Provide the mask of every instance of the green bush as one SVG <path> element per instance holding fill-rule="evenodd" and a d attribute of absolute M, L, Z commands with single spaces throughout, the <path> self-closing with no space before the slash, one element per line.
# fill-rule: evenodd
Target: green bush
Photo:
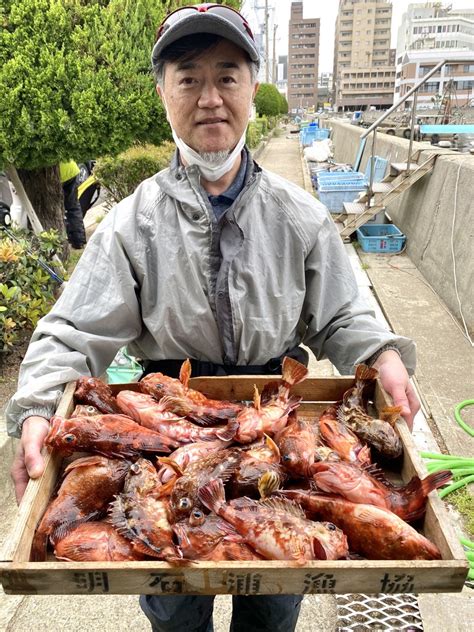
<path fill-rule="evenodd" d="M 20 334 L 35 327 L 39 319 L 49 311 L 55 300 L 55 292 L 58 284 L 37 263 L 38 256 L 47 261 L 51 266 L 51 257 L 55 254 L 60 254 L 61 239 L 57 231 L 44 232 L 37 236 L 27 238 L 24 231 L 15 231 L 20 243 L 6 237 L 0 239 L 0 353 L 8 352 L 19 338 Z M 27 248 L 32 253 L 28 255 Z"/>
<path fill-rule="evenodd" d="M 247 146 L 251 149 L 255 149 L 261 141 L 262 135 L 261 130 L 261 126 L 255 121 L 251 121 L 248 125 L 246 135 L 246 142 Z"/>
<path fill-rule="evenodd" d="M 174 143 L 167 141 L 158 146 L 148 144 L 135 146 L 116 156 L 106 156 L 97 160 L 94 170 L 94 175 L 110 193 L 114 200 L 118 202 L 131 194 L 142 181 L 168 166 L 175 149 Z"/>
<path fill-rule="evenodd" d="M 281 106 L 281 101 L 280 94 L 275 85 L 264 83 L 259 86 L 258 92 L 255 97 L 255 103 L 257 114 L 260 116 L 266 115 L 267 116 L 276 116 L 280 114 Z"/>

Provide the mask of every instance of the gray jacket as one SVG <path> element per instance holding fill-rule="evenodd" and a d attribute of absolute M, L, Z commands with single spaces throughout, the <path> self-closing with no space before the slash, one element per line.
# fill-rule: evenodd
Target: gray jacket
<path fill-rule="evenodd" d="M 58 302 L 37 326 L 20 371 L 19 388 L 6 410 L 9 434 L 18 436 L 18 425 L 28 414 L 52 415 L 66 383 L 84 375 L 101 375 L 124 344 L 138 357 L 157 360 L 193 358 L 220 364 L 261 365 L 303 342 L 320 358 L 328 357 L 343 375 L 353 372 L 354 367 L 387 343 L 396 345 L 409 372 L 415 368 L 415 346 L 410 340 L 393 334 L 383 328 L 359 296 L 357 285 L 340 237 L 324 206 L 302 189 L 254 164 L 248 171 L 243 191 L 217 223 L 195 167 L 171 167 L 143 182 L 132 195 L 118 204 L 99 225 Z"/>

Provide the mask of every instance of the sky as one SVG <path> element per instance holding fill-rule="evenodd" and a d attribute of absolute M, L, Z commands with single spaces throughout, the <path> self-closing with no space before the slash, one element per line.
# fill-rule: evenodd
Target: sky
<path fill-rule="evenodd" d="M 319 72 L 333 72 L 333 56 L 335 23 L 339 4 L 338 0 L 303 0 L 303 19 L 320 17 L 320 43 Z M 288 25 L 290 13 L 291 0 L 269 0 L 269 5 L 275 4 L 276 10 L 276 20 L 278 24 L 277 37 L 277 54 L 286 56 L 288 47 Z M 392 31 L 392 40 L 391 47 L 395 49 L 398 28 L 403 14 L 411 0 L 393 0 Z M 473 8 L 473 0 L 453 0 L 442 4 L 452 4 L 453 8 Z"/>

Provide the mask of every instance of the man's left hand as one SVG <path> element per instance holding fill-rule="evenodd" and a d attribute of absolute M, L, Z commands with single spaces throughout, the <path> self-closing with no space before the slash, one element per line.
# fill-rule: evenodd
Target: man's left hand
<path fill-rule="evenodd" d="M 378 370 L 381 382 L 384 388 L 387 392 L 392 397 L 394 406 L 401 406 L 402 410 L 401 414 L 412 432 L 413 426 L 413 421 L 416 414 L 420 408 L 420 404 L 413 388 L 409 380 L 409 377 L 405 367 L 398 353 L 392 350 L 387 350 L 380 355 L 372 366 Z"/>

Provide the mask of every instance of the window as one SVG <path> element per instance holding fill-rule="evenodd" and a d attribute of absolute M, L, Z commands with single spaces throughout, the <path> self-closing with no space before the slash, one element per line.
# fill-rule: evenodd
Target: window
<path fill-rule="evenodd" d="M 474 64 L 467 64 L 463 66 L 463 72 L 466 73 L 474 73 Z"/>

